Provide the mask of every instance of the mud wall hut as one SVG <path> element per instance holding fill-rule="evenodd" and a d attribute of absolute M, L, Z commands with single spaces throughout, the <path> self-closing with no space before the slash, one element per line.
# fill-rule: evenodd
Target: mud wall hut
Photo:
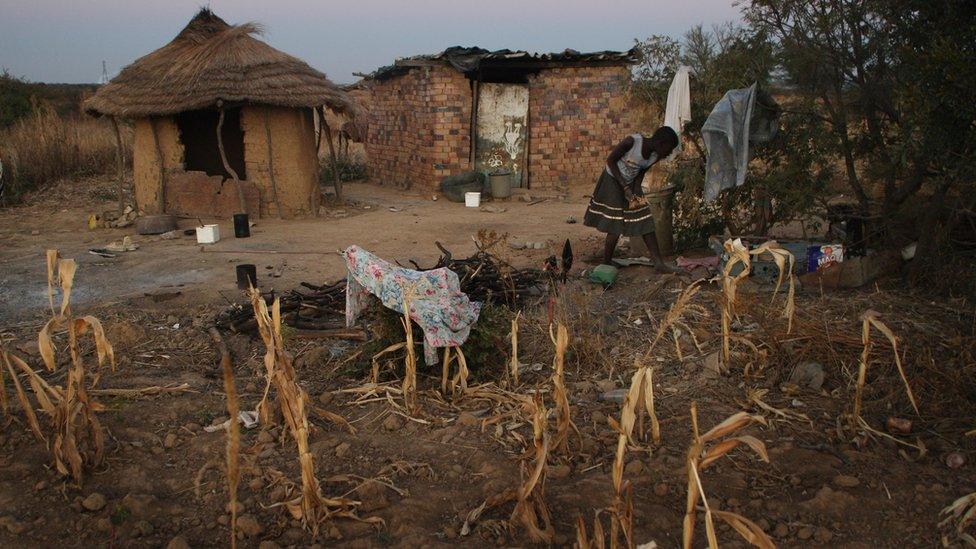
<path fill-rule="evenodd" d="M 314 214 L 318 209 L 318 133 L 324 110 L 352 113 L 355 109 L 347 94 L 311 66 L 253 37 L 261 30 L 256 24 L 230 25 L 204 7 L 170 43 L 130 64 L 85 102 L 84 107 L 89 114 L 131 119 L 134 125 L 133 168 L 134 193 L 137 209 L 148 214 L 161 212 L 222 217 L 242 210 L 254 216 L 278 215 L 286 217 Z"/>
<path fill-rule="evenodd" d="M 543 54 L 455 47 L 438 54 L 404 58 L 367 76 L 356 87 L 357 100 L 368 106 L 365 145 L 370 176 L 379 182 L 428 190 L 436 188 L 443 177 L 473 170 L 485 172 L 510 171 L 516 187 L 562 191 L 575 184 L 592 185 L 611 146 L 624 136 L 638 129 L 635 118 L 627 114 L 627 90 L 636 51 L 584 53 L 567 50 L 561 53 Z"/>

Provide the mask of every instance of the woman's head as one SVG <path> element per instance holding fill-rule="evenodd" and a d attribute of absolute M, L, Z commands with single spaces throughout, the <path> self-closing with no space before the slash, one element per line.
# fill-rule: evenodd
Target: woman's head
<path fill-rule="evenodd" d="M 678 136 L 674 129 L 667 126 L 663 126 L 658 128 L 650 138 L 651 145 L 653 149 L 657 154 L 659 158 L 663 159 L 669 156 L 678 144 Z"/>

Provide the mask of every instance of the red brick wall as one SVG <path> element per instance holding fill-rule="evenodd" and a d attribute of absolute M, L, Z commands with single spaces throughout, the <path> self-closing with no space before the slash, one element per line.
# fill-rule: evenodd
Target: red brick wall
<path fill-rule="evenodd" d="M 409 184 L 413 189 L 434 190 L 443 177 L 470 170 L 470 125 L 473 96 L 469 80 L 462 74 L 446 66 L 412 68 L 408 73 L 388 80 L 369 82 L 369 94 L 358 93 L 356 98 L 368 111 L 368 127 L 365 147 L 371 178 L 383 184 Z M 630 75 L 628 67 L 548 68 L 529 78 L 529 188 L 543 190 L 565 190 L 573 185 L 593 185 L 612 146 L 638 128 L 636 118 L 628 115 L 626 89 Z"/>
<path fill-rule="evenodd" d="M 437 188 L 442 177 L 470 170 L 470 123 L 472 96 L 470 85 L 466 76 L 445 66 L 414 68 L 404 75 L 387 80 L 370 82 L 370 95 L 358 98 L 368 110 L 368 126 L 365 146 L 371 179 L 383 184 L 398 185 L 406 184 L 416 189 L 429 190 Z"/>
<path fill-rule="evenodd" d="M 638 131 L 637 119 L 627 113 L 627 89 L 631 71 L 626 67 L 582 67 L 544 70 L 529 79 L 529 183 L 531 189 L 554 190 L 565 190 L 572 186 L 594 184 L 605 164 L 605 159 L 611 148 L 625 136 Z"/>

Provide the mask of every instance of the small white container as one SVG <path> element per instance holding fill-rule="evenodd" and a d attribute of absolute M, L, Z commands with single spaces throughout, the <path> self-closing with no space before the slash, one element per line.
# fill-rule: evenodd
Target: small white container
<path fill-rule="evenodd" d="M 220 239 L 219 225 L 215 224 L 209 224 L 196 228 L 196 234 L 197 242 L 201 244 L 212 244 L 218 242 Z"/>
<path fill-rule="evenodd" d="M 479 208 L 480 206 L 481 192 L 465 192 L 465 203 L 466 207 L 471 208 Z"/>

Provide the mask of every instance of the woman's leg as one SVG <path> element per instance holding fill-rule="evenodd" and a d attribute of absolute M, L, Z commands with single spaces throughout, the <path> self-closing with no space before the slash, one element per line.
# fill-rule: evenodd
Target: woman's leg
<path fill-rule="evenodd" d="M 607 233 L 605 241 L 604 254 L 604 259 L 603 263 L 607 265 L 616 265 L 613 259 L 614 252 L 619 240 L 620 236 L 619 234 Z"/>
<path fill-rule="evenodd" d="M 651 232 L 641 236 L 650 254 L 650 258 L 654 264 L 655 268 L 668 272 L 684 273 L 684 271 L 676 266 L 664 262 L 659 249 L 655 233 Z"/>

